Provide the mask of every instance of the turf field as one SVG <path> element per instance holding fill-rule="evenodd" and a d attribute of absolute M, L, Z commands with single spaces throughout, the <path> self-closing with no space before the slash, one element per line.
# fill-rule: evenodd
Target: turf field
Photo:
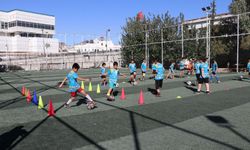
<path fill-rule="evenodd" d="M 88 110 L 85 104 L 84 97 L 79 96 L 77 101 L 72 103 L 69 109 L 62 107 L 69 97 L 66 86 L 60 89 L 56 85 L 65 77 L 68 70 L 61 71 L 31 72 L 5 73 L 0 73 L 0 150 L 10 149 L 25 150 L 67 150 L 71 149 L 80 150 L 104 149 L 125 150 L 130 150 L 135 149 L 140 150 L 163 150 L 170 149 L 181 150 L 200 149 L 205 150 L 220 149 L 250 149 L 250 80 L 246 79 L 238 80 L 238 75 L 234 74 L 226 74 L 220 75 L 222 81 L 220 84 L 212 83 L 211 88 L 212 93 L 209 95 L 202 93 L 200 95 L 194 94 L 196 86 L 187 86 L 184 82 L 188 80 L 194 80 L 194 77 L 171 80 L 164 80 L 163 88 L 161 91 L 161 97 L 154 97 L 154 80 L 147 80 L 139 82 L 137 86 L 132 86 L 126 81 L 129 79 L 120 79 L 120 86 L 116 90 L 116 100 L 113 102 L 107 101 L 105 97 L 108 87 L 101 87 L 101 93 L 97 95 L 96 90 L 97 85 L 101 80 L 98 78 L 99 70 L 79 70 L 79 75 L 85 77 L 92 77 L 92 82 L 93 92 L 87 92 L 96 100 L 98 108 L 92 110 Z M 21 95 L 22 86 L 24 86 L 32 91 L 36 89 L 37 95 L 42 97 L 45 108 L 40 110 L 34 104 L 26 102 L 26 98 Z M 48 105 L 49 100 L 52 100 L 56 115 L 48 118 L 47 111 Z M 144 96 L 145 105 L 138 105 L 139 94 L 142 89 Z M 121 101 L 119 98 L 122 86 L 125 89 L 126 99 Z M 89 83 L 85 82 L 85 88 L 87 91 Z"/>

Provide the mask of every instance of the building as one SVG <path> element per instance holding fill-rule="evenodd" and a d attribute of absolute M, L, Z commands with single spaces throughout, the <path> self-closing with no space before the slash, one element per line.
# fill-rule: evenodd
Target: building
<path fill-rule="evenodd" d="M 97 39 L 84 41 L 78 44 L 73 45 L 73 46 L 69 51 L 73 52 L 84 53 L 101 52 L 118 51 L 122 48 L 121 47 L 120 45 L 115 45 L 111 40 L 107 40 L 107 41 L 102 37 L 98 38 Z M 106 48 L 106 44 L 107 42 L 107 46 Z"/>
<path fill-rule="evenodd" d="M 55 31 L 55 17 L 50 15 L 31 12 L 24 11 L 20 10 L 13 10 L 8 12 L 0 11 L 0 53 L 17 53 L 42 54 L 59 53 L 59 43 L 57 39 L 53 38 Z"/>
<path fill-rule="evenodd" d="M 201 18 L 197 18 L 185 21 L 184 22 L 183 24 L 188 25 L 189 29 L 193 28 L 198 29 L 206 28 L 207 26 L 207 20 L 212 18 L 203 17 Z M 220 14 L 216 15 L 213 21 L 214 26 L 215 25 L 219 25 L 223 19 L 235 17 L 235 15 L 228 13 L 222 13 L 224 14 Z"/>

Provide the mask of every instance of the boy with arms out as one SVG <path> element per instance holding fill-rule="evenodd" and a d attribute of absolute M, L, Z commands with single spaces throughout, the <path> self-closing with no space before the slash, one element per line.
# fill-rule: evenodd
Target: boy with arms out
<path fill-rule="evenodd" d="M 87 79 L 79 77 L 77 73 L 80 67 L 79 64 L 75 63 L 74 63 L 72 67 L 72 71 L 69 72 L 62 82 L 59 87 L 61 88 L 64 84 L 64 83 L 67 79 L 69 83 L 69 92 L 71 92 L 71 96 L 69 100 L 66 102 L 64 106 L 67 108 L 69 108 L 69 104 L 76 99 L 77 93 L 80 93 L 85 96 L 88 100 L 87 104 L 88 108 L 88 109 L 92 109 L 95 106 L 95 102 L 93 100 L 80 86 L 77 81 L 77 80 L 84 81 L 89 81 L 89 79 Z M 89 106 L 93 106 L 93 107 L 89 107 Z"/>

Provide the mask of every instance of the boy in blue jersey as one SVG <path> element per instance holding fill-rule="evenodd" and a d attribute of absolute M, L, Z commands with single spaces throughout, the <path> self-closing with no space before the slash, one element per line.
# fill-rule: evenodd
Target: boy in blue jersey
<path fill-rule="evenodd" d="M 212 64 L 212 73 L 210 77 L 210 82 L 214 81 L 213 80 L 213 77 L 215 77 L 217 81 L 217 83 L 220 83 L 219 77 L 217 75 L 218 70 L 217 72 L 218 68 L 218 65 L 216 61 L 214 60 Z"/>
<path fill-rule="evenodd" d="M 145 80 L 146 73 L 147 69 L 147 65 L 145 59 L 141 65 L 142 76 L 142 80 Z"/>
<path fill-rule="evenodd" d="M 69 83 L 69 91 L 71 94 L 71 95 L 70 99 L 63 105 L 67 108 L 69 108 L 69 104 L 76 99 L 77 93 L 80 93 L 85 96 L 88 100 L 87 104 L 90 104 L 91 103 L 95 105 L 95 103 L 91 97 L 84 91 L 85 90 L 81 88 L 77 81 L 77 80 L 84 81 L 89 81 L 89 79 L 87 79 L 79 77 L 77 73 L 80 67 L 79 64 L 75 63 L 74 63 L 72 67 L 72 71 L 69 72 L 62 82 L 59 87 L 61 88 L 64 84 L 64 83 L 67 79 Z"/>
<path fill-rule="evenodd" d="M 185 65 L 183 59 L 182 57 L 182 59 L 179 63 L 180 74 L 179 76 L 181 79 L 184 75 Z"/>
<path fill-rule="evenodd" d="M 131 60 L 131 63 L 129 64 L 130 78 L 130 83 L 133 85 L 137 84 L 136 83 L 136 63 L 135 65 L 134 60 Z"/>
<path fill-rule="evenodd" d="M 196 76 L 196 83 L 198 83 L 200 82 L 200 73 L 201 75 L 200 70 L 201 60 L 199 59 L 197 59 L 194 65 L 195 72 Z M 197 85 L 198 84 L 196 84 L 196 85 Z"/>
<path fill-rule="evenodd" d="M 114 88 L 117 87 L 118 83 L 117 84 L 118 78 L 121 75 L 125 77 L 125 75 L 124 74 L 120 74 L 119 70 L 118 69 L 118 64 L 119 63 L 115 62 L 113 64 L 113 69 L 111 69 L 109 70 L 107 75 L 109 76 L 109 89 L 107 93 L 107 100 L 114 101 L 112 100 L 116 100 L 115 99 L 113 95 L 112 96 Z"/>
<path fill-rule="evenodd" d="M 160 95 L 160 87 L 161 89 L 163 84 L 164 74 L 165 70 L 162 64 L 157 61 L 159 60 L 156 60 L 157 64 L 155 65 L 157 65 L 155 79 L 155 87 L 157 92 L 156 96 L 159 97 Z"/>
<path fill-rule="evenodd" d="M 200 78 L 198 82 L 198 86 L 197 93 L 199 94 L 201 90 L 203 82 L 204 84 L 205 82 L 206 89 L 206 93 L 209 94 L 210 94 L 209 79 L 209 66 L 207 62 L 206 63 L 206 58 L 203 58 L 199 68 L 200 70 Z"/>
<path fill-rule="evenodd" d="M 250 76 L 250 58 L 248 61 L 247 67 L 249 78 Z"/>
<path fill-rule="evenodd" d="M 175 71 L 174 70 L 175 62 L 173 61 L 169 67 L 169 71 L 166 77 L 167 80 L 169 77 L 169 75 L 171 79 L 174 79 Z"/>
<path fill-rule="evenodd" d="M 101 83 L 101 85 L 105 86 L 107 82 L 106 79 L 107 74 L 106 71 L 106 63 L 103 63 L 101 67 L 99 68 L 101 68 L 101 72 L 100 76 L 102 80 Z"/>
<path fill-rule="evenodd" d="M 156 74 L 157 65 L 157 61 L 155 59 L 152 64 L 152 68 L 151 66 L 152 70 L 152 72 L 153 76 L 151 77 L 150 78 L 150 79 L 154 79 Z"/>

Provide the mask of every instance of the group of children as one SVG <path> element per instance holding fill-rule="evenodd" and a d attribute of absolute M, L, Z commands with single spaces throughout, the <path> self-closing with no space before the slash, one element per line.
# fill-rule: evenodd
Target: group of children
<path fill-rule="evenodd" d="M 218 65 L 215 59 L 212 64 L 212 73 L 213 74 L 209 75 L 209 66 L 205 57 L 201 59 L 197 59 L 192 61 L 192 68 L 195 73 L 198 85 L 197 90 L 198 95 L 201 90 L 202 84 L 205 84 L 206 88 L 206 93 L 209 94 L 210 92 L 209 81 L 212 81 L 214 76 L 219 84 L 220 81 L 217 75 Z M 77 93 L 81 93 L 83 95 L 87 98 L 87 105 L 88 109 L 93 109 L 96 105 L 93 99 L 82 89 L 77 81 L 89 81 L 89 79 L 79 77 L 77 73 L 80 67 L 77 63 L 74 63 L 71 71 L 67 75 L 59 86 L 61 88 L 68 79 L 69 86 L 69 91 L 71 96 L 64 106 L 68 108 L 70 103 L 76 99 Z M 123 76 L 125 79 L 126 75 L 125 74 L 121 74 L 118 68 L 118 63 L 114 61 L 113 67 L 106 71 L 106 65 L 104 62 L 101 67 L 101 72 L 100 76 L 102 80 L 101 83 L 104 86 L 108 85 L 109 87 L 107 94 L 107 100 L 111 101 L 115 100 L 113 93 L 115 87 L 118 87 L 118 82 L 119 76 Z M 156 59 L 152 65 L 152 72 L 153 76 L 150 78 L 154 78 L 155 82 L 156 96 L 160 96 L 160 88 L 162 88 L 164 78 L 165 74 L 164 75 L 165 70 L 163 65 Z M 137 85 L 136 76 L 136 63 L 132 60 L 128 67 L 130 74 L 129 82 L 133 85 Z M 175 64 L 173 61 L 169 67 L 169 71 L 167 75 L 166 74 L 166 79 L 170 78 L 174 80 L 175 72 L 174 70 Z M 145 59 L 141 65 L 141 76 L 140 80 L 145 80 L 147 69 L 147 65 Z M 179 64 L 180 70 L 180 77 L 184 76 L 185 64 L 182 60 Z M 250 77 L 250 59 L 247 66 L 248 73 Z M 109 80 L 106 78 L 109 77 Z"/>

